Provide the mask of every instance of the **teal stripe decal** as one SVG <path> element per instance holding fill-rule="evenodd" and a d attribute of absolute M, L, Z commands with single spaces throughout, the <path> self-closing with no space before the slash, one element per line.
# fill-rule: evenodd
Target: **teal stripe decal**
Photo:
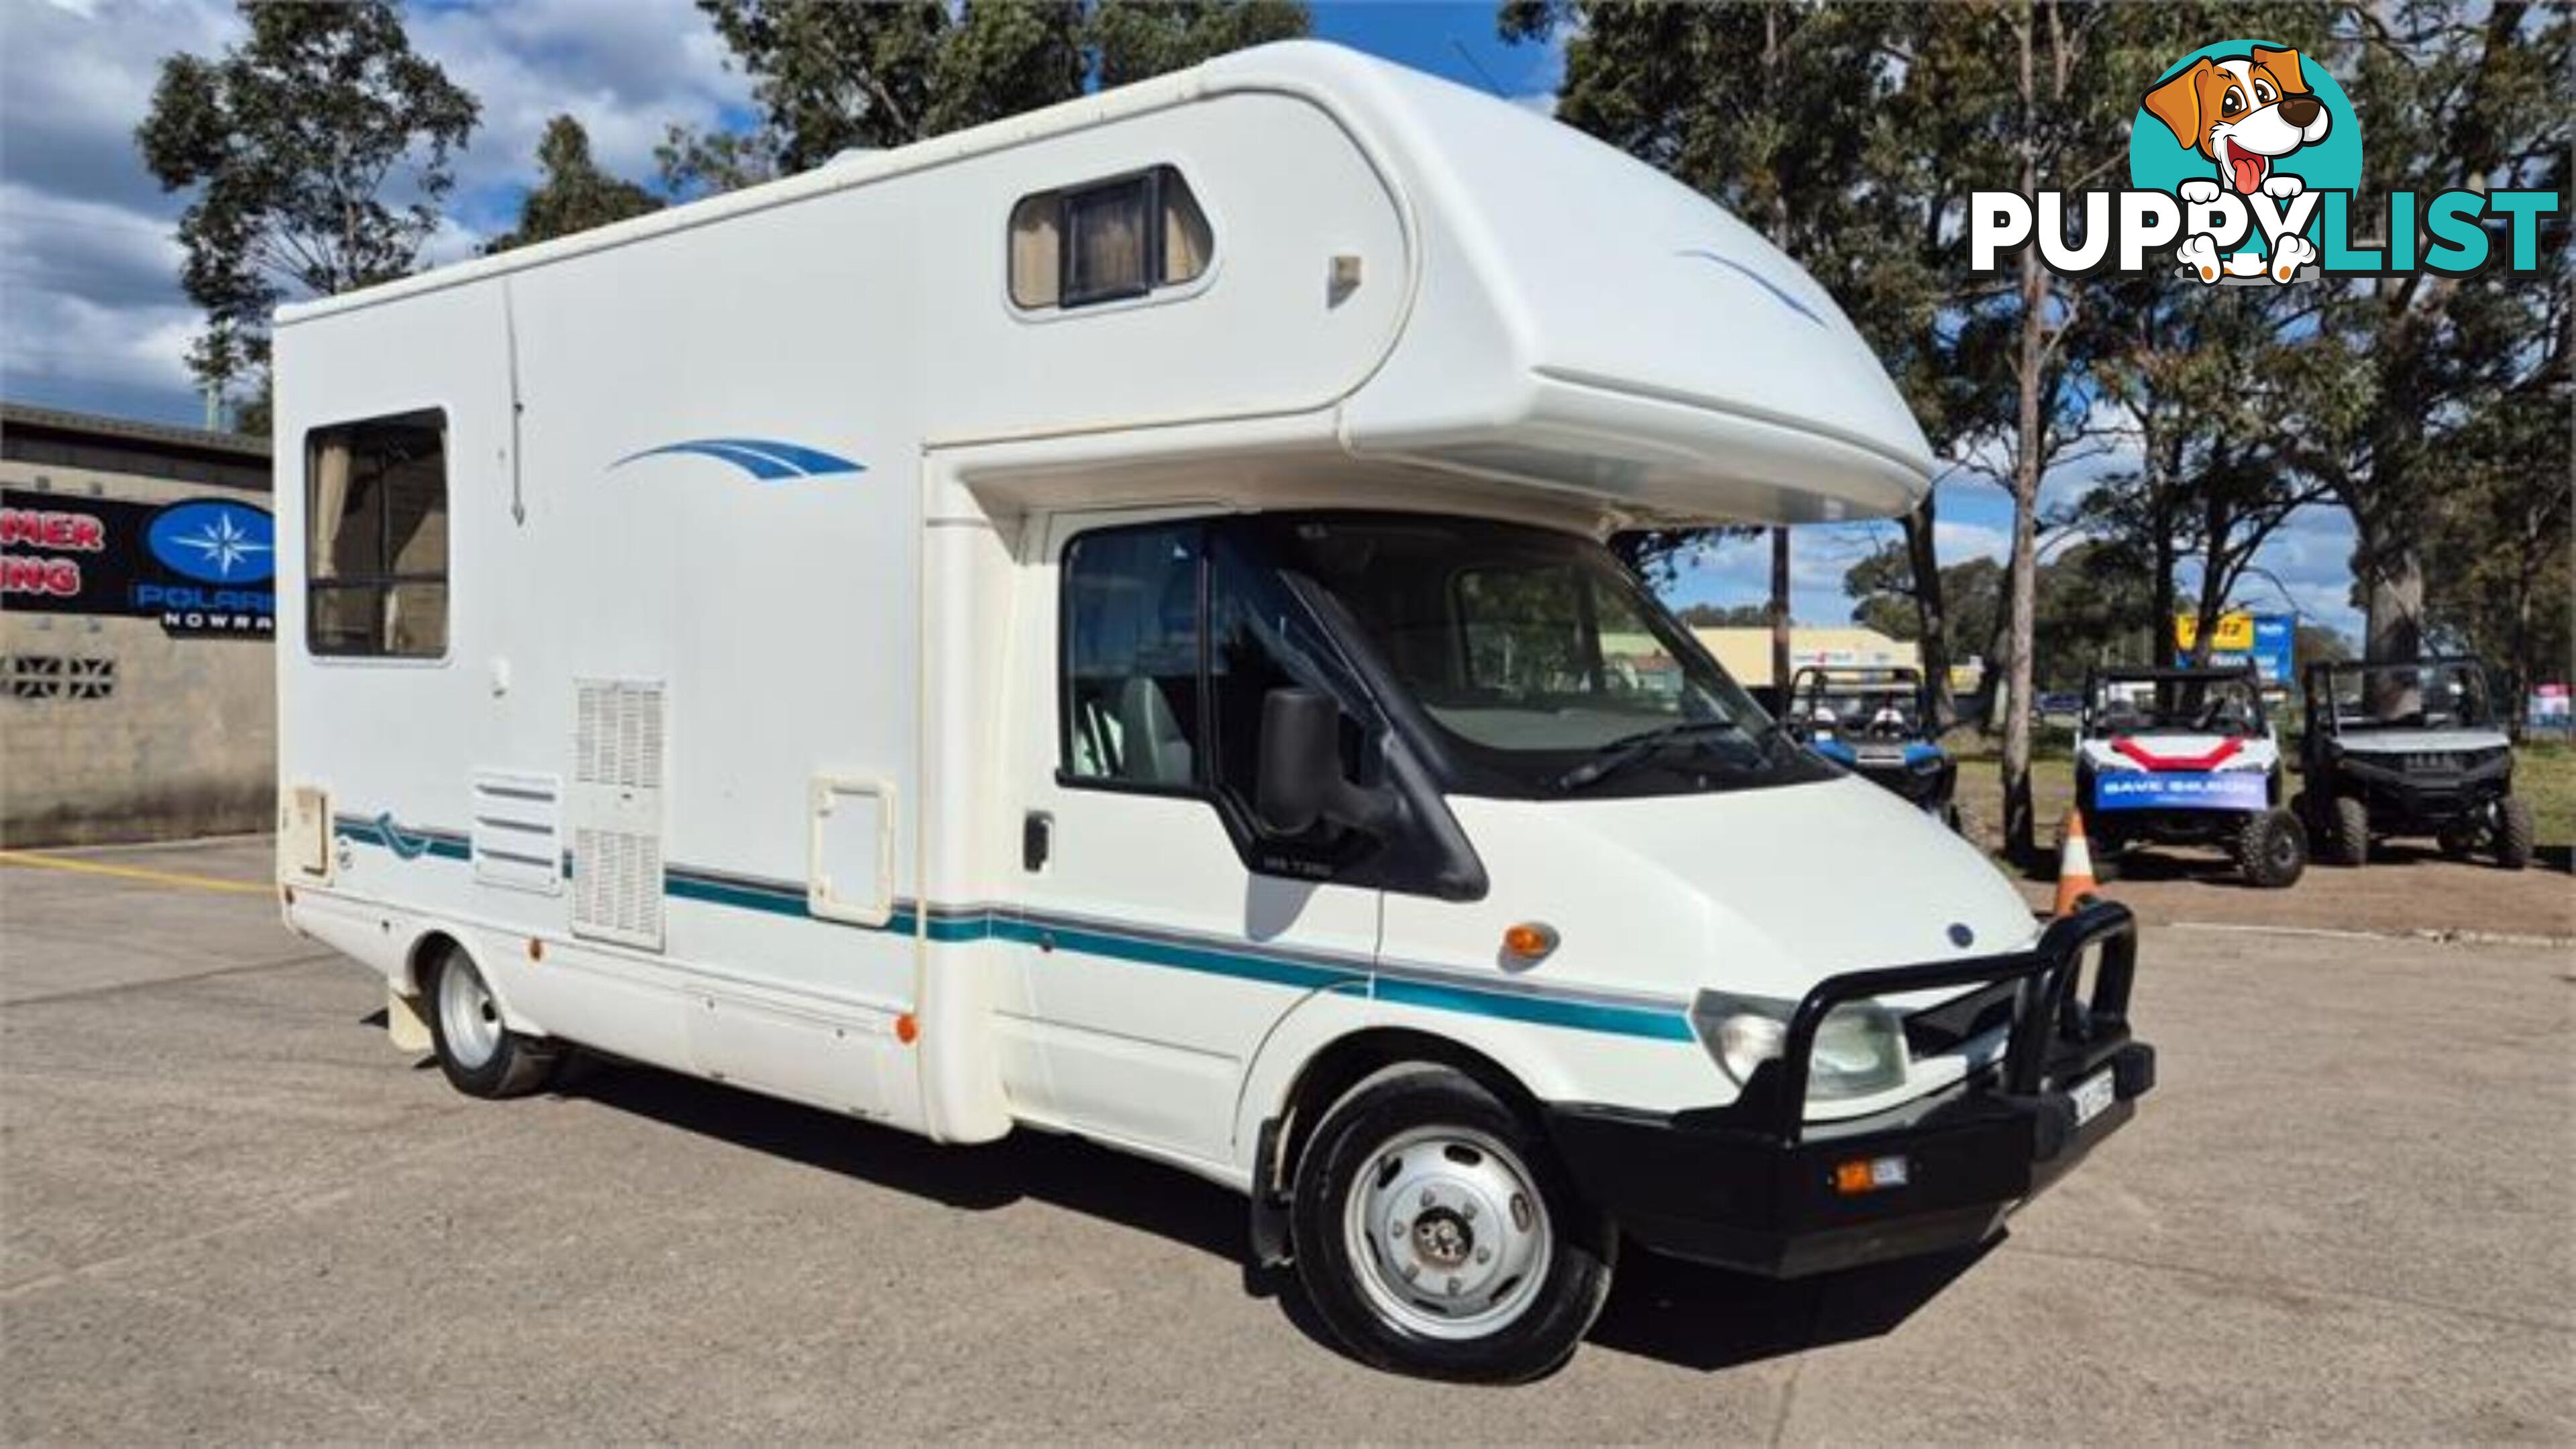
<path fill-rule="evenodd" d="M 991 922 L 991 935 L 1002 940 L 1131 962 L 1263 982 L 1303 990 L 1314 990 L 1366 979 L 1366 972 L 1318 965 L 1261 954 L 1182 945 L 1083 928 L 1033 923 L 1015 918 L 996 918 Z"/>
<path fill-rule="evenodd" d="M 1374 990 L 1378 1000 L 1439 1010 L 1455 1011 L 1586 1031 L 1686 1042 L 1696 1039 L 1685 1016 L 1668 1011 L 1514 993 L 1501 993 L 1380 975 Z"/>
<path fill-rule="evenodd" d="M 1250 981 L 1303 991 L 1365 989 L 1387 1003 L 1598 1033 L 1680 1042 L 1696 1040 L 1686 1016 L 1679 1011 L 1526 992 L 1493 991 L 1250 950 L 1172 941 L 1085 924 L 1052 923 L 991 910 L 923 915 L 917 905 L 898 905 L 885 926 L 866 928 L 898 935 L 921 934 L 935 944 L 959 944 L 991 939 L 1109 960 Z M 665 870 L 666 897 L 790 918 L 811 918 L 804 888 L 674 868 Z M 337 817 L 335 831 L 353 841 L 387 849 L 400 858 L 470 859 L 469 841 L 452 833 L 400 830 L 390 818 Z M 573 859 L 566 853 L 565 876 L 572 876 Z"/>

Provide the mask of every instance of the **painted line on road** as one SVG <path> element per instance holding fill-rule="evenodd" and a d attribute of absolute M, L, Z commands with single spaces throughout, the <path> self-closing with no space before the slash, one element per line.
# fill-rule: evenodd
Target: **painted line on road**
<path fill-rule="evenodd" d="M 2464 929 L 2421 928 L 2404 930 L 2377 931 L 2211 922 L 2177 921 L 2170 924 L 2170 929 L 2345 941 L 2418 942 L 2441 944 L 2526 946 L 2552 948 L 2576 945 L 2576 936 L 2504 933 Z"/>
<path fill-rule="evenodd" d="M 276 890 L 273 885 L 63 858 L 24 851 L 0 850 L 0 866 L 34 867 L 138 881 L 146 883 L 227 893 L 270 895 Z"/>

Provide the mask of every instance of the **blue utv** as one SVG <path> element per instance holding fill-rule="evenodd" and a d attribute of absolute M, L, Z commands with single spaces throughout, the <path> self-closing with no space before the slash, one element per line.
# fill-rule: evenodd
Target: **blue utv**
<path fill-rule="evenodd" d="M 1920 670 L 1901 667 L 1812 666 L 1799 669 L 1792 677 L 1785 724 L 1812 752 L 1889 790 L 1956 830 L 1960 827 L 1959 811 L 1953 799 L 1957 765 L 1935 738 L 1930 698 Z"/>

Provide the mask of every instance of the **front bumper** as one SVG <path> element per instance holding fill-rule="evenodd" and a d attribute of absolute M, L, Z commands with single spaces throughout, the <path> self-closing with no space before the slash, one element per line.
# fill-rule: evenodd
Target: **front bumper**
<path fill-rule="evenodd" d="M 1546 1111 L 1554 1143 L 1579 1188 L 1646 1247 L 1682 1257 L 1768 1275 L 1792 1277 L 1980 1243 L 1999 1229 L 2006 1214 L 2044 1189 L 2134 1115 L 2136 1100 L 2155 1083 L 2154 1050 L 2130 1037 L 2125 1017 L 2135 954 L 2135 925 L 2124 907 L 2105 901 L 2054 924 L 2031 951 L 1967 961 L 1851 973 L 1822 982 L 1800 1003 L 1782 1057 L 1757 1071 L 1736 1104 L 1664 1115 L 1588 1105 L 1554 1105 Z M 2014 984 L 2009 1043 L 2003 1060 L 1955 1088 L 1870 1117 L 1812 1124 L 1803 1121 L 1807 1069 L 1816 1027 L 1839 1002 L 1945 986 Z M 1905 1182 L 1847 1195 L 1835 1186 L 1838 1166 L 1901 1158 Z M 2113 1099 L 2079 1127 L 2073 1088 L 2106 1073 Z M 2089 1001 L 2077 997 L 2085 954 L 2099 947 Z"/>

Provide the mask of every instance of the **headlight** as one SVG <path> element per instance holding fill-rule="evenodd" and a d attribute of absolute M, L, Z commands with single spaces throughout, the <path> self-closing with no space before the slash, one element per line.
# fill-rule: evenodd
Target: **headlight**
<path fill-rule="evenodd" d="M 1888 1090 L 1905 1082 L 1909 1059 L 1901 1025 L 1895 1013 L 1873 1001 L 1857 1001 L 1834 1006 L 1819 1026 L 1810 1058 L 1808 1093 L 1812 1100 L 1850 1099 Z M 1692 1019 L 1703 1044 L 1723 1071 L 1740 1086 L 1746 1083 L 1761 1064 L 1781 1056 L 1795 1002 L 1702 991 L 1693 1004 Z"/>

